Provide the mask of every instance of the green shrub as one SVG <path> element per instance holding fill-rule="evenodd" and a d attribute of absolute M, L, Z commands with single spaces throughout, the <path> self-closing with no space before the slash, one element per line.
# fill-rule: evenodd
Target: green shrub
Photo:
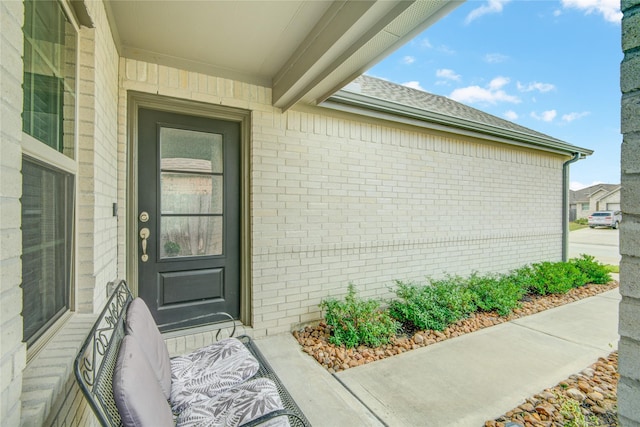
<path fill-rule="evenodd" d="M 579 218 L 574 221 L 574 222 L 581 225 L 588 225 L 588 218 Z"/>
<path fill-rule="evenodd" d="M 476 309 L 471 293 L 463 286 L 461 286 L 459 277 L 450 278 L 433 282 L 429 285 L 420 286 L 396 281 L 397 287 L 394 291 L 399 299 L 391 301 L 389 309 L 391 316 L 407 327 L 412 329 L 427 330 L 431 329 L 441 331 L 451 324 L 467 316 Z"/>
<path fill-rule="evenodd" d="M 551 262 L 542 262 L 532 265 L 533 274 L 530 285 L 529 291 L 541 295 L 552 294 L 556 293 L 560 294 L 568 292 L 571 288 L 581 286 L 586 283 L 586 275 L 579 270 L 576 266 L 570 263 L 560 262 L 553 263 Z"/>
<path fill-rule="evenodd" d="M 363 344 L 374 348 L 389 343 L 390 339 L 397 334 L 400 325 L 390 317 L 388 311 L 380 310 L 380 302 L 372 299 L 361 299 L 356 297 L 355 285 L 349 283 L 348 292 L 343 301 L 331 298 L 322 301 L 320 307 L 326 311 L 325 316 L 326 323 L 332 327 L 332 335 L 329 341 L 337 345 L 344 345 L 349 348 L 355 347 Z"/>
<path fill-rule="evenodd" d="M 592 415 L 587 418 L 582 411 L 581 404 L 577 400 L 556 393 L 556 400 L 561 404 L 560 413 L 564 419 L 563 427 L 584 427 L 599 426 L 601 421 L 594 415 Z"/>
<path fill-rule="evenodd" d="M 536 274 L 534 269 L 530 266 L 523 266 L 523 267 L 513 270 L 509 273 L 509 277 L 511 281 L 521 288 L 524 294 L 531 293 L 533 288 L 536 281 Z"/>
<path fill-rule="evenodd" d="M 595 257 L 585 254 L 581 254 L 580 258 L 574 258 L 568 261 L 579 269 L 586 277 L 585 283 L 604 284 L 609 283 L 612 279 L 609 273 L 609 268 L 595 260 Z"/>
<path fill-rule="evenodd" d="M 510 275 L 493 275 L 479 276 L 475 273 L 470 276 L 467 282 L 467 286 L 471 293 L 476 306 L 481 310 L 486 311 L 496 311 L 499 315 L 504 316 L 510 314 L 513 309 L 518 307 L 519 303 L 526 291 L 527 287 L 523 287 L 518 281 L 513 279 Z"/>
<path fill-rule="evenodd" d="M 479 275 L 475 272 L 467 279 L 457 276 L 448 276 L 444 279 L 432 281 L 426 285 L 419 285 L 397 281 L 394 291 L 397 298 L 390 302 L 388 310 L 381 310 L 379 300 L 357 298 L 354 285 L 349 283 L 348 292 L 343 301 L 331 298 L 323 300 L 320 306 L 325 312 L 325 320 L 332 329 L 330 340 L 333 344 L 354 347 L 362 344 L 373 347 L 389 343 L 390 339 L 398 333 L 401 324 L 407 329 L 440 331 L 477 310 L 494 311 L 504 317 L 518 306 L 523 296 L 528 293 L 542 294 L 565 293 L 573 287 L 581 286 L 587 283 L 608 283 L 611 279 L 608 268 L 598 262 L 591 256 L 582 254 L 580 258 L 573 259 L 568 262 L 543 262 L 519 268 L 505 275 Z"/>

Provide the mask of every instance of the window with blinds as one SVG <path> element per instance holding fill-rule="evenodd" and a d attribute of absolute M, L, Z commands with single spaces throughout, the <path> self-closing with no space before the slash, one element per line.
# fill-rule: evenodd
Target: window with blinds
<path fill-rule="evenodd" d="M 68 309 L 72 264 L 72 254 L 73 182 L 73 175 L 49 167 L 25 157 L 22 164 L 23 184 L 22 207 L 22 276 L 24 337 L 28 344 L 37 339 L 46 328 Z"/>
<path fill-rule="evenodd" d="M 23 339 L 30 348 L 69 309 L 73 268 L 73 239 L 75 179 L 76 165 L 68 160 L 75 157 L 76 76 L 77 64 L 77 31 L 66 15 L 62 4 L 54 0 L 25 0 L 23 98 L 23 151 L 26 143 L 30 148 L 22 158 L 22 251 Z"/>

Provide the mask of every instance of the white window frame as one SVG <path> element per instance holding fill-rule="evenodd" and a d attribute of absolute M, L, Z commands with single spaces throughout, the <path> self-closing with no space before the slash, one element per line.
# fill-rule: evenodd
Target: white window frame
<path fill-rule="evenodd" d="M 71 249 L 72 265 L 70 273 L 68 311 L 62 315 L 27 348 L 27 361 L 33 360 L 47 343 L 65 324 L 75 309 L 75 291 L 77 287 L 75 269 L 75 265 L 77 258 L 76 236 L 77 232 L 78 192 L 78 142 L 79 122 L 80 66 L 80 40 L 81 36 L 79 24 L 67 0 L 57 0 L 68 21 L 73 27 L 76 33 L 76 52 L 75 71 L 76 75 L 74 91 L 76 98 L 74 109 L 73 159 L 49 146 L 23 131 L 21 144 L 22 154 L 42 163 L 70 174 L 74 176 L 74 184 L 73 188 L 74 194 L 73 218 L 71 236 Z"/>

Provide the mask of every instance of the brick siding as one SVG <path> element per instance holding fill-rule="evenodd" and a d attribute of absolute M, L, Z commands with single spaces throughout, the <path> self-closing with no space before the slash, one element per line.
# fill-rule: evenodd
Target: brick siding
<path fill-rule="evenodd" d="M 395 280 L 421 280 L 426 276 L 507 270 L 540 260 L 560 260 L 561 252 L 562 157 L 443 134 L 430 133 L 404 126 L 308 107 L 283 113 L 270 106 L 270 91 L 262 87 L 129 59 L 121 59 L 122 88 L 252 110 L 250 161 L 251 165 L 252 322 L 256 336 L 290 331 L 296 325 L 320 319 L 319 303 L 324 296 L 345 294 L 348 282 L 354 282 L 364 296 L 389 296 L 388 286 Z M 120 151 L 126 151 L 126 134 L 119 133 Z M 121 110 L 126 102 L 126 92 L 121 92 Z"/>
<path fill-rule="evenodd" d="M 21 164 L 22 112 L 23 38 L 22 27 L 24 11 L 22 2 L 1 1 L 0 6 L 1 25 L 0 30 L 0 52 L 2 52 L 2 63 L 0 67 L 0 216 L 0 269 L 2 273 L 0 281 L 0 368 L 0 410 L 3 425 L 10 426 L 19 425 L 21 413 L 21 403 L 20 399 L 23 371 L 26 361 L 26 347 L 22 340 L 22 291 L 20 287 L 22 270 L 20 255 L 22 246 L 20 225 L 21 219 L 20 199 L 22 191 Z"/>

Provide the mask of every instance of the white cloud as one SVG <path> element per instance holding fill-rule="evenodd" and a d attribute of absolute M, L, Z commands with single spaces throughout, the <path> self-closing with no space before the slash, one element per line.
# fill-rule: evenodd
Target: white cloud
<path fill-rule="evenodd" d="M 509 83 L 509 79 L 505 77 L 496 77 L 484 88 L 476 85 L 463 88 L 456 89 L 448 96 L 453 100 L 469 104 L 476 103 L 484 103 L 495 104 L 500 102 L 518 103 L 522 101 L 517 97 L 506 93 L 502 88 Z"/>
<path fill-rule="evenodd" d="M 448 79 L 449 80 L 460 81 L 461 76 L 450 69 L 438 69 L 436 72 L 436 76 L 440 78 Z"/>
<path fill-rule="evenodd" d="M 403 83 L 402 84 L 402 85 L 407 87 L 423 91 L 425 91 L 426 90 L 422 87 L 421 86 L 419 81 L 411 81 Z"/>
<path fill-rule="evenodd" d="M 402 61 L 404 64 L 409 65 L 415 62 L 416 58 L 412 56 L 405 56 Z"/>
<path fill-rule="evenodd" d="M 500 63 L 505 62 L 508 58 L 508 56 L 498 53 L 493 53 L 489 54 L 484 55 L 484 61 L 488 63 Z"/>
<path fill-rule="evenodd" d="M 554 85 L 549 83 L 533 82 L 526 84 L 522 84 L 519 82 L 517 82 L 517 87 L 520 92 L 529 92 L 537 90 L 542 93 L 551 91 L 555 89 Z"/>
<path fill-rule="evenodd" d="M 562 116 L 562 120 L 566 122 L 571 122 L 577 119 L 579 119 L 586 116 L 590 114 L 590 112 L 571 112 L 573 113 L 565 114 Z"/>
<path fill-rule="evenodd" d="M 584 184 L 580 182 L 576 181 L 571 181 L 570 184 L 570 189 L 575 191 L 578 190 L 602 183 L 601 181 L 594 181 L 590 184 Z"/>
<path fill-rule="evenodd" d="M 575 191 L 588 187 L 588 185 L 582 183 L 577 181 L 571 181 L 570 184 L 570 189 L 574 191 Z"/>
<path fill-rule="evenodd" d="M 557 111 L 555 110 L 549 110 L 542 112 L 540 116 L 535 112 L 531 112 L 531 117 L 535 119 L 540 120 L 547 122 L 550 122 L 554 120 L 557 115 Z"/>
<path fill-rule="evenodd" d="M 504 117 L 508 119 L 509 120 L 514 121 L 518 119 L 519 117 L 517 113 L 511 110 L 509 110 L 504 113 Z"/>
<path fill-rule="evenodd" d="M 467 16 L 464 23 L 469 24 L 474 20 L 484 15 L 489 14 L 496 13 L 500 13 L 503 9 L 504 4 L 508 3 L 511 0 L 488 0 L 487 4 L 479 7 L 471 11 Z"/>
<path fill-rule="evenodd" d="M 584 11 L 586 14 L 597 13 L 601 14 L 607 22 L 620 23 L 622 18 L 622 13 L 620 10 L 620 0 L 561 0 L 563 8 L 572 8 Z"/>
<path fill-rule="evenodd" d="M 510 79 L 502 76 L 497 76 L 499 77 L 493 78 L 489 84 L 489 88 L 492 90 L 497 90 L 501 88 L 510 82 Z"/>
<path fill-rule="evenodd" d="M 425 38 L 420 41 L 420 46 L 424 48 L 431 48 L 433 47 L 428 38 Z"/>

